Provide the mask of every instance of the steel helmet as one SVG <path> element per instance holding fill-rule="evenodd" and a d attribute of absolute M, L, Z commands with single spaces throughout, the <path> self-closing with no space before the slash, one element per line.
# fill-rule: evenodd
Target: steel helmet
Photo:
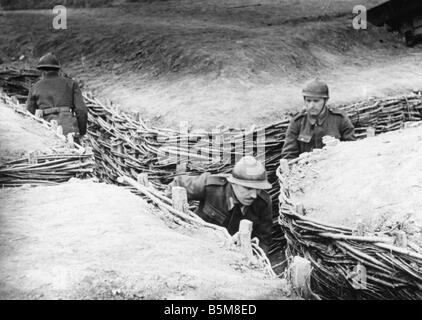
<path fill-rule="evenodd" d="M 306 96 L 312 97 L 329 98 L 329 92 L 328 85 L 324 82 L 318 79 L 314 79 L 306 84 L 302 92 L 304 97 L 308 97 Z"/>
<path fill-rule="evenodd" d="M 232 171 L 232 174 L 228 176 L 227 180 L 232 183 L 251 188 L 258 189 L 269 189 L 273 186 L 267 181 L 267 173 L 265 167 L 258 161 L 254 157 L 250 156 L 244 156 L 236 163 Z"/>
<path fill-rule="evenodd" d="M 58 60 L 55 56 L 55 55 L 51 53 L 48 53 L 43 56 L 40 59 L 37 66 L 37 69 L 60 69 L 59 61 Z"/>

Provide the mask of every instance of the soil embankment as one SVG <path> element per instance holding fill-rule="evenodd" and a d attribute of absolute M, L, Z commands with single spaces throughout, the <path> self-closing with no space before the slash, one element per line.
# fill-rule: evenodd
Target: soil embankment
<path fill-rule="evenodd" d="M 319 221 L 351 227 L 355 227 L 359 218 L 364 223 L 368 232 L 382 231 L 400 229 L 406 231 L 412 240 L 422 246 L 422 127 L 392 132 L 354 142 L 343 142 L 334 147 L 330 147 L 326 150 L 318 150 L 312 153 L 308 159 L 300 160 L 300 164 L 294 167 L 288 180 L 294 201 L 302 202 L 309 216 Z"/>
<path fill-rule="evenodd" d="M 382 1 L 371 0 L 361 1 L 354 0 L 332 1 L 308 0 L 288 1 L 284 0 L 236 1 L 189 1 L 176 0 L 122 5 L 106 8 L 68 9 L 67 30 L 53 30 L 51 10 L 43 10 L 4 12 L 0 20 L 0 53 L 5 65 L 17 64 L 34 66 L 38 58 L 47 51 L 55 51 L 62 61 L 65 71 L 85 82 L 87 89 L 93 90 L 97 97 L 108 98 L 118 102 L 123 108 L 141 112 L 144 118 L 150 118 L 155 124 L 176 127 L 181 120 L 187 120 L 191 126 L 205 129 L 220 124 L 242 127 L 273 122 L 281 118 L 286 112 L 300 109 L 302 105 L 301 88 L 308 79 L 317 76 L 327 80 L 331 89 L 332 103 L 345 103 L 371 96 L 382 96 L 422 87 L 421 45 L 411 48 L 406 47 L 397 34 L 369 25 L 367 30 L 356 30 L 352 28 L 353 6 L 359 4 L 371 7 Z M 22 61 L 12 62 L 20 57 Z"/>

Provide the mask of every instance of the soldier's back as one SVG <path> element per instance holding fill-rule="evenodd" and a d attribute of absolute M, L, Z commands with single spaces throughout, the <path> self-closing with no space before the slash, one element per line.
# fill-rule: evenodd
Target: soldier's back
<path fill-rule="evenodd" d="M 38 81 L 34 86 L 33 91 L 33 95 L 35 96 L 37 103 L 39 109 L 45 109 L 57 107 L 73 107 L 73 80 L 60 76 L 56 76 L 54 77 L 46 77 Z"/>

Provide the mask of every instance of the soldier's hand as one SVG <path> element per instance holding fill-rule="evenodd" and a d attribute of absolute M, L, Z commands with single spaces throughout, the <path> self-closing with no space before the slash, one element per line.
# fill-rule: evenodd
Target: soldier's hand
<path fill-rule="evenodd" d="M 171 199 L 172 197 L 172 190 L 170 185 L 168 185 L 164 191 L 164 194 L 166 197 Z"/>
<path fill-rule="evenodd" d="M 77 132 L 74 136 L 74 142 L 78 144 L 84 148 L 87 143 L 87 138 L 84 136 L 86 135 L 82 136 L 78 133 Z"/>
<path fill-rule="evenodd" d="M 232 237 L 233 243 L 236 245 L 240 244 L 239 243 L 239 232 L 236 232 Z"/>
<path fill-rule="evenodd" d="M 80 145 L 84 147 L 87 146 L 89 140 L 88 139 L 86 136 L 87 135 L 84 135 L 80 137 Z"/>
<path fill-rule="evenodd" d="M 337 145 L 340 141 L 334 137 L 332 136 L 327 135 L 322 137 L 322 141 L 325 146 L 333 146 Z"/>
<path fill-rule="evenodd" d="M 255 237 L 251 239 L 251 243 L 256 244 L 258 247 L 259 245 L 259 239 L 256 237 Z"/>

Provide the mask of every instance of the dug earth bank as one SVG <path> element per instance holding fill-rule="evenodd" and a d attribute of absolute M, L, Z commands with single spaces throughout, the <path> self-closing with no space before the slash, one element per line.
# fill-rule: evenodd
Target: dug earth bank
<path fill-rule="evenodd" d="M 302 202 L 309 216 L 319 221 L 354 228 L 359 218 L 364 224 L 367 232 L 379 232 L 388 230 L 401 229 L 407 233 L 410 239 L 422 247 L 422 127 L 418 127 L 386 133 L 355 142 L 343 142 L 326 150 L 317 150 L 310 154 L 304 154 L 298 165 L 294 166 L 289 176 L 286 180 L 290 187 L 292 200 L 296 202 Z"/>
<path fill-rule="evenodd" d="M 0 20 L 0 52 L 4 65 L 35 66 L 38 58 L 47 51 L 54 51 L 61 60 L 65 71 L 85 83 L 85 89 L 92 90 L 97 97 L 116 101 L 123 109 L 140 112 L 143 118 L 150 118 L 154 125 L 176 127 L 182 119 L 193 127 L 207 129 L 220 124 L 244 128 L 254 124 L 267 124 L 281 119 L 286 112 L 294 112 L 302 107 L 301 87 L 309 79 L 318 76 L 327 81 L 331 90 L 331 103 L 335 104 L 352 102 L 372 96 L 383 96 L 422 88 L 422 44 L 408 49 L 398 35 L 368 24 L 368 30 L 355 30 L 352 26 L 354 5 L 374 6 L 383 1 L 367 0 L 322 1 L 318 0 L 264 0 L 243 2 L 232 0 L 222 2 L 209 0 L 187 1 L 178 0 L 119 5 L 109 8 L 68 9 L 67 30 L 53 30 L 52 25 L 53 16 L 50 10 L 4 11 Z"/>

